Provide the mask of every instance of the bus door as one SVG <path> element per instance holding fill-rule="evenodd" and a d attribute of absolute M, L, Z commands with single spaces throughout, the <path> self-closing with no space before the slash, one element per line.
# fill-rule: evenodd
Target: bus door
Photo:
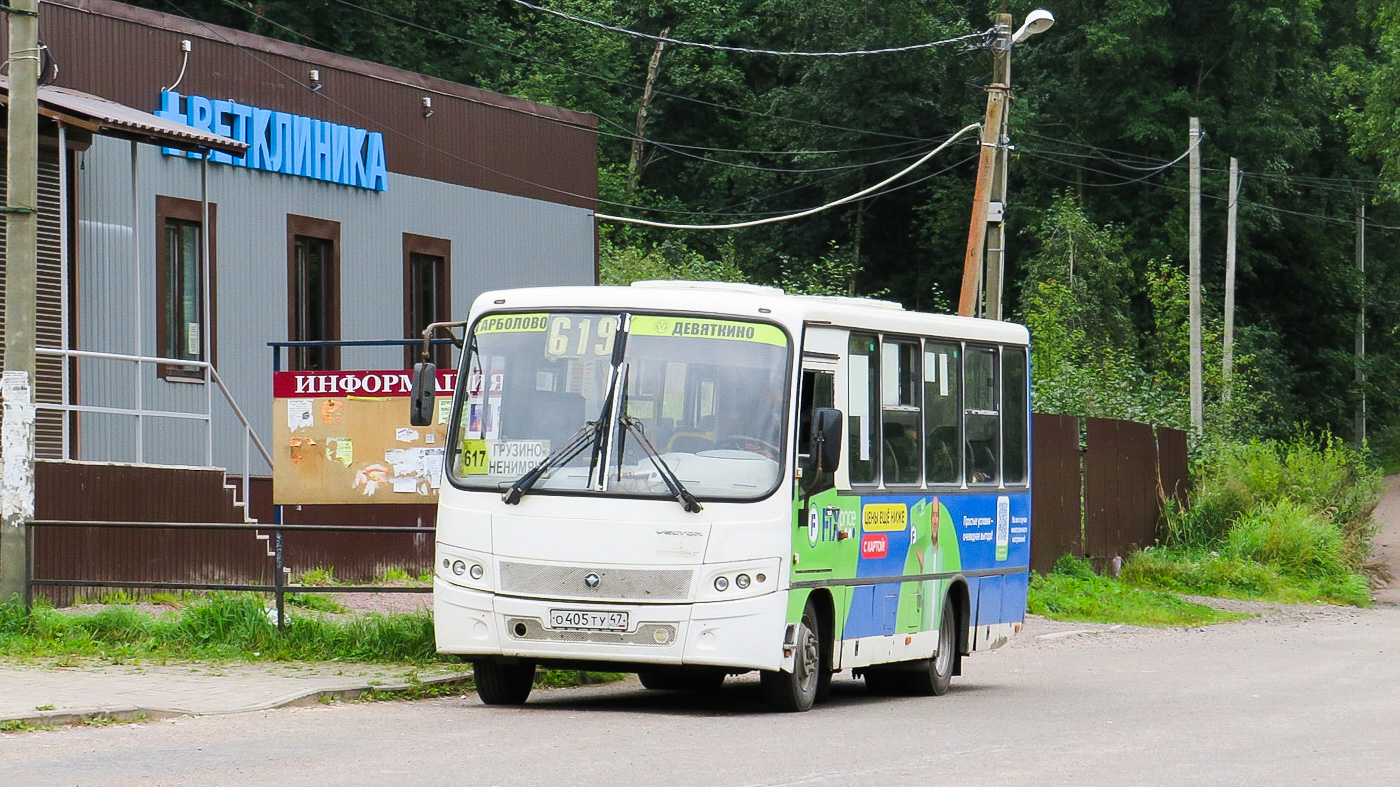
<path fill-rule="evenodd" d="M 797 476 L 793 482 L 794 516 L 792 581 L 799 586 L 812 587 L 814 592 L 829 592 L 836 615 L 834 640 L 839 641 L 849 603 L 849 588 L 843 581 L 851 576 L 858 558 L 859 540 L 859 524 L 839 507 L 833 472 L 817 472 L 815 458 L 811 453 L 813 413 L 817 408 L 830 408 L 836 406 L 835 382 L 838 359 L 835 355 L 804 354 L 798 391 L 796 436 Z M 841 653 L 837 647 L 833 655 L 838 661 Z"/>

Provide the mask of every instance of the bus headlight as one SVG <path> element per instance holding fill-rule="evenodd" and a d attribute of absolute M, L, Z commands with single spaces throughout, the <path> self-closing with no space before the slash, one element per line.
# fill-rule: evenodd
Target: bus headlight
<path fill-rule="evenodd" d="M 696 598 L 697 602 L 733 600 L 757 596 L 776 591 L 781 559 L 767 560 L 706 566 Z"/>
<path fill-rule="evenodd" d="M 492 564 L 489 556 L 468 550 L 447 546 L 440 543 L 437 546 L 437 561 L 441 567 L 437 572 L 437 578 L 454 585 L 485 591 L 493 590 L 489 569 Z"/>

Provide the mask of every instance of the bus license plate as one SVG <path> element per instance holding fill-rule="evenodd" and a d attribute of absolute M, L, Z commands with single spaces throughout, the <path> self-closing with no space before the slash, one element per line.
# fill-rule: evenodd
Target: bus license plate
<path fill-rule="evenodd" d="M 629 627 L 629 613 L 625 611 L 600 612 L 595 611 L 559 609 L 561 610 L 550 610 L 550 627 L 554 629 L 564 629 L 625 632 Z"/>

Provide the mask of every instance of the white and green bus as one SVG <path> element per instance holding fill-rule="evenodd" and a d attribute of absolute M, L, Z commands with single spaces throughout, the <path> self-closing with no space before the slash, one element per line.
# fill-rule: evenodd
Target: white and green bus
<path fill-rule="evenodd" d="M 774 710 L 803 711 L 827 695 L 833 673 L 850 669 L 874 691 L 943 695 L 966 654 L 1000 645 L 1021 628 L 1026 604 L 1030 529 L 1028 332 L 1016 324 L 911 312 L 887 301 L 790 295 L 768 287 L 698 282 L 640 282 L 628 287 L 558 287 L 493 291 L 478 297 L 469 316 L 454 399 L 434 407 L 431 365 L 415 368 L 414 419 L 448 419 L 446 465 L 437 519 L 434 601 L 437 648 L 473 662 L 480 698 L 489 705 L 525 703 L 537 666 L 636 672 L 647 689 L 717 688 L 728 675 L 759 670 L 762 697 Z"/>

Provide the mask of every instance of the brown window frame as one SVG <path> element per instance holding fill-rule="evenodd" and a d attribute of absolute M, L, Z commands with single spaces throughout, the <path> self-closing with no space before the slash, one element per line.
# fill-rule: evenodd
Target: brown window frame
<path fill-rule="evenodd" d="M 418 327 L 413 324 L 412 256 L 417 255 L 436 257 L 442 260 L 440 287 L 436 295 L 435 311 L 439 320 L 451 319 L 451 240 L 406 233 L 402 234 L 403 259 L 403 311 L 404 337 L 417 339 L 421 337 Z M 435 347 L 430 357 L 440 369 L 450 366 L 451 346 L 444 345 Z M 410 368 L 421 359 L 421 345 L 413 345 L 406 348 L 405 355 L 406 368 Z"/>
<path fill-rule="evenodd" d="M 337 341 L 341 338 L 340 249 L 340 222 L 297 215 L 287 214 L 287 334 L 289 342 L 297 340 L 297 299 L 296 243 L 298 236 L 328 242 L 330 251 L 325 278 L 328 302 L 324 305 L 325 341 Z M 325 368 L 329 370 L 340 369 L 340 347 L 320 347 Z M 301 371 L 301 354 L 293 347 L 288 353 L 288 370 Z"/>
<path fill-rule="evenodd" d="M 167 274 L 168 251 L 166 240 L 167 222 L 172 221 L 195 224 L 201 231 L 201 253 L 203 252 L 205 232 L 202 203 L 196 200 L 156 195 L 156 243 L 156 345 L 158 354 L 163 354 L 171 338 L 167 328 L 166 309 L 171 283 Z M 201 345 L 200 361 L 215 365 L 217 353 L 217 203 L 209 202 L 208 209 L 207 245 L 209 254 L 208 269 L 208 300 L 210 314 L 201 316 L 201 339 L 207 331 L 209 357 L 204 359 Z M 205 375 L 202 367 L 157 363 L 157 376 L 164 380 L 203 380 Z M 202 313 L 204 297 L 199 308 Z"/>

